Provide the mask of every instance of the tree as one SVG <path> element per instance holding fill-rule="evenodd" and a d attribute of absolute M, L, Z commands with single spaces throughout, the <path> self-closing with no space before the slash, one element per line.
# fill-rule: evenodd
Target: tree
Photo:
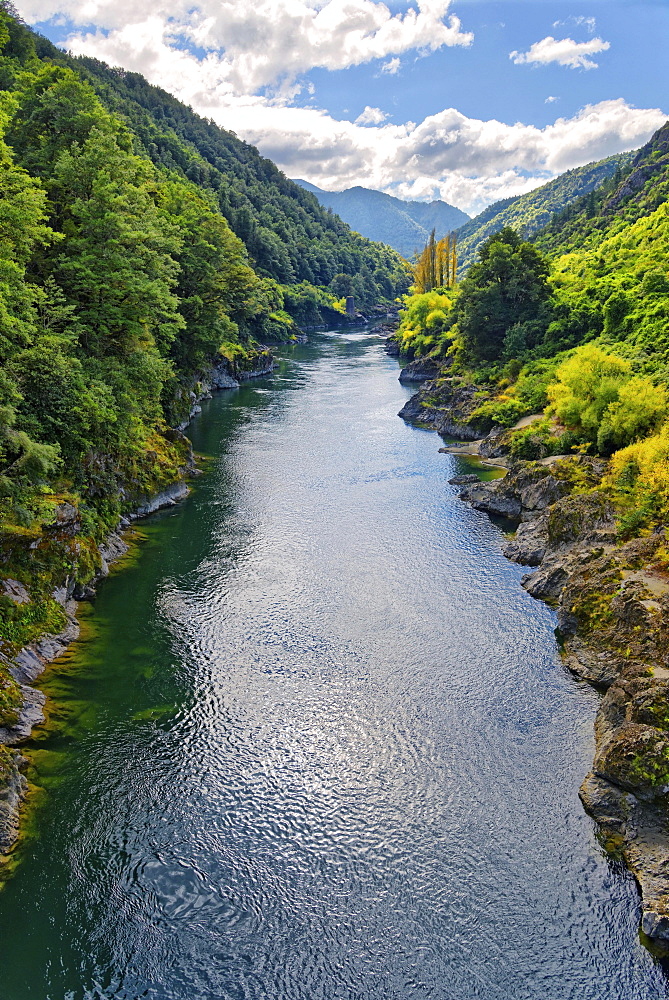
<path fill-rule="evenodd" d="M 511 330 L 519 324 L 524 324 L 524 343 L 529 349 L 539 341 L 549 322 L 550 315 L 546 307 L 550 294 L 548 282 L 549 267 L 547 261 L 532 244 L 522 241 L 514 230 L 508 227 L 487 239 L 479 251 L 479 260 L 471 268 L 461 285 L 454 309 L 454 317 L 457 323 L 462 356 L 470 363 L 501 360 L 505 355 L 505 343 Z M 507 346 L 519 340 L 517 330 Z"/>
<path fill-rule="evenodd" d="M 120 148 L 114 137 L 94 129 L 82 147 L 74 143 L 71 150 L 61 153 L 55 168 L 51 189 L 66 237 L 55 266 L 55 276 L 71 303 L 76 303 L 82 339 L 87 349 L 98 356 L 127 354 L 156 345 L 163 357 L 184 322 L 178 311 L 178 300 L 173 290 L 180 270 L 175 257 L 182 245 L 177 229 L 157 207 L 157 179 L 154 168 L 146 161 Z"/>

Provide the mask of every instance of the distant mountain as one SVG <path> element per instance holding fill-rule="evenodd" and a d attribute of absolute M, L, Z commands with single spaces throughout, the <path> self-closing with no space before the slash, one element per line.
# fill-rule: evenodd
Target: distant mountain
<path fill-rule="evenodd" d="M 468 222 L 470 218 L 467 214 L 443 201 L 435 201 L 428 203 L 401 200 L 390 195 L 358 186 L 339 192 L 327 192 L 303 180 L 295 180 L 297 184 L 315 195 L 323 207 L 329 208 L 361 235 L 393 247 L 408 259 L 424 246 L 433 227 L 438 238 Z"/>
<path fill-rule="evenodd" d="M 635 154 L 631 152 L 619 154 L 566 172 L 544 185 L 526 194 L 496 202 L 458 229 L 458 258 L 461 273 L 475 261 L 477 249 L 486 238 L 507 226 L 513 227 L 526 239 L 548 226 L 553 218 L 560 215 L 569 205 L 597 190 L 602 184 L 614 178 L 621 179 L 624 171 L 628 169 Z"/>

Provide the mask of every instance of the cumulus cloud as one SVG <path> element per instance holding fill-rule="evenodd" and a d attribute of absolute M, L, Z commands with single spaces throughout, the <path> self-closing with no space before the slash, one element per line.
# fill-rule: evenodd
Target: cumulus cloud
<path fill-rule="evenodd" d="M 42 19 L 69 3 L 79 23 L 103 25 L 94 31 L 72 32 L 66 47 L 142 74 L 198 111 L 256 146 L 290 176 L 301 177 L 329 191 L 359 185 L 418 199 L 442 198 L 473 214 L 495 200 L 524 192 L 570 168 L 643 144 L 666 119 L 659 109 L 636 109 L 621 99 L 591 104 L 573 118 L 560 118 L 543 129 L 528 125 L 470 118 L 455 109 L 446 109 L 419 122 L 391 123 L 380 109 L 367 107 L 357 121 L 339 120 L 318 107 L 296 107 L 289 102 L 301 84 L 288 77 L 276 78 L 272 53 L 263 55 L 263 36 L 252 11 L 247 28 L 230 19 L 226 48 L 217 47 L 224 34 L 220 11 L 241 5 L 207 0 L 194 13 L 189 0 L 169 0 L 172 21 L 157 1 L 150 14 L 132 20 L 136 8 L 126 0 L 24 0 L 21 14 Z M 290 37 L 292 73 L 312 60 L 339 60 L 332 65 L 352 64 L 365 51 L 391 51 L 420 37 L 419 18 L 428 18 L 433 26 L 448 8 L 447 0 L 424 0 L 418 9 L 399 20 L 381 4 L 365 0 L 309 0 L 314 6 L 306 7 L 303 0 L 260 0 L 283 17 L 305 17 L 308 28 L 323 11 L 343 32 L 351 47 L 342 53 L 324 43 L 319 55 L 316 51 L 320 28 L 304 43 Z M 104 27 L 101 14 L 119 24 Z M 183 45 L 186 36 L 198 49 Z M 183 4 L 182 16 L 177 17 L 179 2 Z M 232 59 L 230 50 L 242 54 Z"/>
<path fill-rule="evenodd" d="M 355 125 L 378 125 L 385 121 L 388 117 L 381 109 L 368 106 L 366 106 L 361 114 L 355 120 Z"/>
<path fill-rule="evenodd" d="M 589 57 L 594 54 L 610 49 L 610 43 L 599 38 L 595 38 L 587 42 L 577 42 L 570 38 L 558 39 L 548 36 L 538 42 L 534 43 L 526 53 L 514 51 L 509 54 L 515 64 L 541 64 L 545 65 L 553 62 L 572 68 L 593 69 L 599 65 Z"/>
<path fill-rule="evenodd" d="M 442 198 L 472 213 L 494 200 L 523 193 L 568 169 L 641 145 L 666 119 L 661 110 L 638 110 L 619 99 L 586 107 L 573 118 L 560 118 L 545 128 L 470 118 L 451 108 L 418 122 L 361 127 L 354 123 L 335 120 L 324 111 L 293 108 L 228 109 L 222 121 L 278 163 L 289 176 L 300 176 L 329 191 L 359 184 L 418 199 Z"/>
<path fill-rule="evenodd" d="M 109 51 L 140 48 L 149 29 L 170 45 L 187 42 L 211 54 L 221 80 L 237 93 L 254 93 L 264 87 L 281 85 L 316 67 L 338 70 L 391 56 L 395 58 L 411 50 L 435 51 L 445 46 L 470 46 L 474 35 L 462 30 L 460 19 L 448 13 L 452 0 L 421 0 L 394 15 L 381 0 L 259 0 L 250 6 L 245 0 L 199 0 L 197 7 L 187 0 L 158 0 L 151 4 L 149 15 L 133 0 L 30 0 L 21 3 L 21 13 L 29 22 L 42 21 L 63 14 L 75 25 L 96 25 L 95 32 L 72 37 L 75 47 L 96 45 Z"/>
<path fill-rule="evenodd" d="M 544 103 L 548 104 L 557 102 L 560 99 L 556 96 L 550 95 L 552 96 L 548 96 L 545 100 Z"/>

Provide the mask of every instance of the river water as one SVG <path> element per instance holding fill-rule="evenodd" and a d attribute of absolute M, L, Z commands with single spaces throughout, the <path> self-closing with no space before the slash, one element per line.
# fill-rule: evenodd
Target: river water
<path fill-rule="evenodd" d="M 32 780 L 38 786 L 15 874 L 0 894 L 0 1000 L 228 1000 L 497 1000 L 656 1000 L 669 996 L 663 971 L 638 941 L 638 899 L 633 881 L 600 847 L 576 794 L 591 759 L 596 694 L 571 678 L 558 661 L 551 612 L 520 589 L 522 570 L 501 557 L 499 528 L 461 503 L 447 479 L 463 468 L 463 460 L 438 454 L 438 436 L 405 425 L 395 415 L 409 393 L 397 383 L 397 366 L 369 333 L 316 335 L 310 345 L 288 349 L 275 377 L 213 398 L 190 428 L 197 450 L 208 456 L 207 470 L 187 502 L 144 523 L 140 555 L 104 584 L 73 654 L 44 677 L 51 707 L 50 723 L 31 744 Z"/>

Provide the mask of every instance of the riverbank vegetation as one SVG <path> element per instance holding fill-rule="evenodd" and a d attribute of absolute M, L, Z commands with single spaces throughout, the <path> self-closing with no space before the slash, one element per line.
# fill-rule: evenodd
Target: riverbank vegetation
<path fill-rule="evenodd" d="M 579 451 L 613 458 L 608 482 L 627 524 L 631 510 L 639 530 L 650 529 L 668 518 L 669 469 L 666 448 L 669 408 L 667 389 L 669 363 L 669 123 L 626 163 L 602 173 L 599 185 L 578 198 L 527 241 L 509 226 L 491 235 L 479 246 L 477 258 L 456 287 L 436 287 L 427 298 L 421 291 L 419 274 L 411 296 L 406 297 L 397 339 L 401 352 L 408 360 L 430 356 L 442 363 L 442 378 L 429 385 L 429 407 L 452 406 L 455 396 L 466 404 L 458 417 L 482 433 L 498 427 L 497 450 L 525 460 Z M 524 426 L 514 426 L 530 416 L 537 418 Z"/>
<path fill-rule="evenodd" d="M 7 0 L 0 0 L 0 556 L 7 585 L 0 585 L 0 654 L 6 655 L 44 631 L 58 630 L 64 618 L 52 596 L 54 589 L 87 582 L 100 565 L 99 543 L 138 502 L 184 475 L 190 462 L 190 444 L 175 428 L 188 418 L 193 400 L 214 364 L 239 379 L 268 361 L 264 342 L 293 340 L 300 326 L 346 322 L 343 295 L 355 295 L 357 309 L 383 312 L 409 287 L 408 265 L 395 251 L 360 237 L 255 150 L 135 74 L 67 55 L 24 26 Z M 5 699 L 0 675 L 0 724 Z"/>

